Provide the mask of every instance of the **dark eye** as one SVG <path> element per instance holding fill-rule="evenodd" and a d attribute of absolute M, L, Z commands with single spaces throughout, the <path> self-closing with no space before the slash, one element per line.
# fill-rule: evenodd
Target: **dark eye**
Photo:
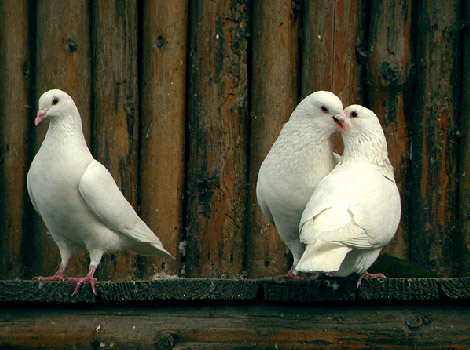
<path fill-rule="evenodd" d="M 52 105 L 56 105 L 59 101 L 59 99 L 57 97 L 53 97 L 52 101 Z"/>
<path fill-rule="evenodd" d="M 323 105 L 321 107 L 322 112 L 327 113 L 328 112 L 328 108 Z"/>
<path fill-rule="evenodd" d="M 358 115 L 357 111 L 353 111 L 350 113 L 350 117 L 353 118 L 357 118 L 358 116 Z"/>

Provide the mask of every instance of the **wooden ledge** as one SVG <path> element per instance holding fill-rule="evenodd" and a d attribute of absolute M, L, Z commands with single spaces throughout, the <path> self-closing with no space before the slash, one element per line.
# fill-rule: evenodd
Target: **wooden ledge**
<path fill-rule="evenodd" d="M 402 279 L 398 278 L 378 279 L 365 279 L 360 287 L 356 289 L 356 278 L 340 279 L 310 280 L 289 281 L 268 279 L 254 280 L 203 279 L 174 279 L 150 281 L 120 282 L 96 282 L 97 296 L 93 295 L 88 284 L 83 285 L 77 296 L 72 296 L 76 283 L 64 282 L 20 281 L 0 281 L 0 304 L 58 304 L 92 304 L 103 305 L 129 303 L 169 302 L 203 302 L 207 301 L 230 302 L 268 302 L 299 303 L 364 301 L 391 302 L 420 301 L 468 301 L 470 297 L 470 278 L 445 279 L 423 278 Z"/>

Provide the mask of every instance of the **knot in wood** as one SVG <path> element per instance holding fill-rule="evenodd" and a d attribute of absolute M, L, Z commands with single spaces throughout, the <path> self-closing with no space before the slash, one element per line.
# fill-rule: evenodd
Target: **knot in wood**
<path fill-rule="evenodd" d="M 160 35 L 157 40 L 156 43 L 157 48 L 161 48 L 166 45 L 167 42 L 164 37 Z"/>
<path fill-rule="evenodd" d="M 168 330 L 165 330 L 158 333 L 157 334 L 154 339 L 154 343 L 155 349 L 160 350 L 167 350 L 171 349 L 175 346 L 177 341 L 177 337 L 176 333 L 173 332 Z"/>
<path fill-rule="evenodd" d="M 394 81 L 398 79 L 398 69 L 395 64 L 389 61 L 384 61 L 379 71 L 380 76 L 387 82 L 389 83 Z"/>
<path fill-rule="evenodd" d="M 69 50 L 73 53 L 74 52 L 78 50 L 78 45 L 75 41 L 70 38 L 67 43 L 68 45 Z"/>

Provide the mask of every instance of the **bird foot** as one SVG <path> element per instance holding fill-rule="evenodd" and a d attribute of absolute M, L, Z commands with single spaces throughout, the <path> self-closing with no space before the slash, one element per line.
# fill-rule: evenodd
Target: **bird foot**
<path fill-rule="evenodd" d="M 286 279 L 297 280 L 301 278 L 295 273 L 295 271 L 293 267 L 292 267 L 287 274 L 282 274 L 275 277 L 275 278 L 280 279 Z"/>
<path fill-rule="evenodd" d="M 383 274 L 379 273 L 375 274 L 371 274 L 367 272 L 365 272 L 359 279 L 357 283 L 357 287 L 359 287 L 361 284 L 363 279 L 366 278 L 385 278 L 387 277 Z"/>
<path fill-rule="evenodd" d="M 71 295 L 73 296 L 77 294 L 80 287 L 83 283 L 87 282 L 90 284 L 93 294 L 97 295 L 95 287 L 95 283 L 97 279 L 93 277 L 93 276 L 96 269 L 97 268 L 91 267 L 88 274 L 84 277 L 82 278 L 68 278 L 69 283 L 70 282 L 76 282 L 77 284 L 75 288 L 74 293 Z"/>
<path fill-rule="evenodd" d="M 62 267 L 52 276 L 46 277 L 42 276 L 38 276 L 33 278 L 33 280 L 44 281 L 62 281 L 66 279 L 67 279 L 63 268 Z"/>

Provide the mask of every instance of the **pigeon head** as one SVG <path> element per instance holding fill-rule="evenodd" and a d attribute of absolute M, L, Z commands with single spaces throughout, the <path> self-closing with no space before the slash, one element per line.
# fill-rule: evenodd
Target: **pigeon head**
<path fill-rule="evenodd" d="M 38 125 L 45 117 L 53 122 L 57 120 L 66 118 L 71 115 L 78 115 L 78 111 L 72 98 L 66 93 L 58 89 L 54 89 L 46 92 L 40 97 L 38 105 L 38 112 L 37 116 L 35 120 L 35 125 Z"/>
<path fill-rule="evenodd" d="M 342 101 L 332 92 L 324 91 L 318 91 L 311 94 L 308 98 L 311 102 L 310 107 L 312 109 L 310 114 L 316 118 L 315 122 L 318 126 L 322 126 L 332 132 L 336 131 L 336 127 L 343 131 L 347 130 L 349 127 L 349 118 L 344 114 Z"/>
<path fill-rule="evenodd" d="M 358 105 L 351 105 L 344 110 L 345 114 L 350 118 L 351 125 L 348 131 L 342 133 L 344 147 L 343 159 L 349 159 L 356 158 L 365 159 L 380 166 L 385 167 L 392 174 L 389 176 L 393 177 L 393 170 L 388 159 L 387 142 L 383 130 L 377 117 L 374 112 L 365 107 Z"/>

